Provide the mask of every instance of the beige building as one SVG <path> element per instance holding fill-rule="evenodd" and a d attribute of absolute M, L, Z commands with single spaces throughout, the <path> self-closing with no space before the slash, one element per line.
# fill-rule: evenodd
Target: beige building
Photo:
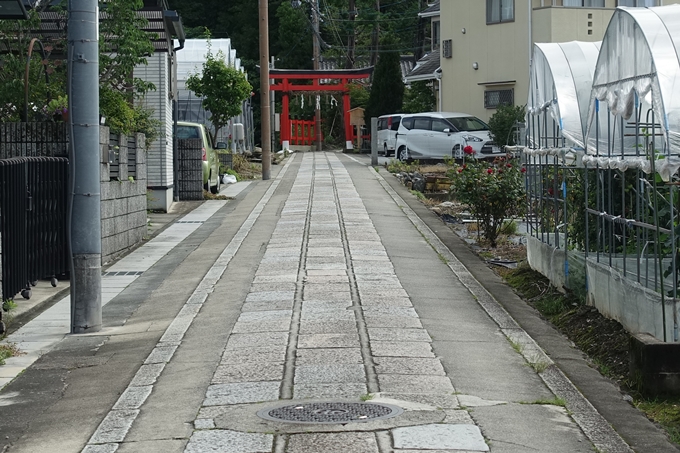
<path fill-rule="evenodd" d="M 469 113 L 487 121 L 494 112 L 497 105 L 510 102 L 520 105 L 526 104 L 529 84 L 530 51 L 533 42 L 601 41 L 616 6 L 661 6 L 680 2 L 667 0 L 440 0 L 440 39 L 441 103 L 440 110 Z"/>

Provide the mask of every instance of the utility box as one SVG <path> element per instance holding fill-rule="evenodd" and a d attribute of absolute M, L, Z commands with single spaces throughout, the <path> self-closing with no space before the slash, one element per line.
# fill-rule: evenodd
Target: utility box
<path fill-rule="evenodd" d="M 241 142 L 245 140 L 245 136 L 244 127 L 242 123 L 234 123 L 233 128 L 233 139 L 238 142 Z"/>

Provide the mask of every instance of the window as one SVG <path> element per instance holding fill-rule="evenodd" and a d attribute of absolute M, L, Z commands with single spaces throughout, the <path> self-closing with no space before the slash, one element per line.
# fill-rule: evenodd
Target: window
<path fill-rule="evenodd" d="M 200 138 L 199 131 L 197 127 L 191 126 L 183 126 L 179 125 L 181 126 L 177 126 L 176 134 L 175 134 L 178 139 L 187 139 L 196 138 L 194 139 Z"/>
<path fill-rule="evenodd" d="M 454 117 L 446 119 L 459 131 L 467 132 L 482 131 L 489 130 L 488 125 L 478 118 L 474 117 Z"/>
<path fill-rule="evenodd" d="M 487 24 L 514 21 L 514 0 L 487 0 Z"/>
<path fill-rule="evenodd" d="M 391 121 L 391 124 L 390 129 L 393 131 L 398 131 L 401 120 L 401 118 L 400 116 L 390 117 Z"/>
<path fill-rule="evenodd" d="M 498 107 L 499 105 L 506 104 L 510 105 L 514 104 L 514 94 L 512 88 L 507 90 L 491 90 L 485 91 L 484 96 L 484 104 L 485 108 L 489 109 L 493 109 Z"/>
<path fill-rule="evenodd" d="M 605 7 L 605 0 L 563 0 L 563 6 L 574 7 Z"/>
<path fill-rule="evenodd" d="M 641 7 L 649 7 L 658 6 L 658 0 L 618 0 L 618 6 Z"/>
<path fill-rule="evenodd" d="M 432 49 L 433 51 L 439 49 L 440 45 L 440 22 L 438 21 L 433 21 L 432 24 Z"/>
<path fill-rule="evenodd" d="M 433 119 L 432 120 L 432 125 L 431 127 L 433 131 L 444 132 L 446 128 L 447 129 L 452 132 L 452 126 L 446 121 L 442 119 L 433 118 L 435 119 Z"/>
<path fill-rule="evenodd" d="M 401 124 L 403 125 L 405 129 L 410 130 L 414 127 L 413 126 L 414 118 L 410 117 L 412 118 L 405 118 L 403 119 Z"/>
<path fill-rule="evenodd" d="M 430 130 L 430 118 L 428 117 L 415 117 L 414 120 L 413 129 Z"/>

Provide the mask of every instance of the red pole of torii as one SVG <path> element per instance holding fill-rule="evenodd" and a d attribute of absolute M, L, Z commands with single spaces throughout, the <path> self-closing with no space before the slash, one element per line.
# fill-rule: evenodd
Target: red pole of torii
<path fill-rule="evenodd" d="M 271 69 L 268 77 L 276 82 L 270 86 L 270 90 L 282 92 L 281 137 L 283 149 L 289 148 L 291 136 L 291 126 L 289 116 L 289 95 L 298 92 L 341 92 L 343 96 L 343 116 L 345 123 L 345 149 L 353 148 L 349 113 L 350 107 L 349 83 L 354 80 L 368 79 L 373 71 L 373 67 L 348 70 L 305 70 Z M 330 81 L 340 81 L 337 83 L 330 83 Z M 321 83 L 321 81 L 329 81 L 329 83 Z M 311 80 L 313 84 L 307 84 Z M 304 85 L 300 82 L 308 82 Z"/>

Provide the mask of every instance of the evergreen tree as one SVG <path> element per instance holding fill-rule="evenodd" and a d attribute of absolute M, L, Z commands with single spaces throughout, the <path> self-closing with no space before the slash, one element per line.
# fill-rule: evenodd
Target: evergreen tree
<path fill-rule="evenodd" d="M 403 107 L 402 109 L 404 113 L 415 113 L 433 111 L 436 105 L 436 101 L 432 86 L 430 81 L 418 81 L 411 84 L 410 88 L 406 89 L 404 97 Z"/>
<path fill-rule="evenodd" d="M 373 81 L 368 102 L 365 111 L 365 116 L 366 120 L 386 114 L 401 112 L 404 92 L 404 85 L 402 78 L 399 53 L 395 51 L 381 53 L 373 75 Z M 392 40 L 386 39 L 382 44 L 388 47 L 392 44 Z"/>

